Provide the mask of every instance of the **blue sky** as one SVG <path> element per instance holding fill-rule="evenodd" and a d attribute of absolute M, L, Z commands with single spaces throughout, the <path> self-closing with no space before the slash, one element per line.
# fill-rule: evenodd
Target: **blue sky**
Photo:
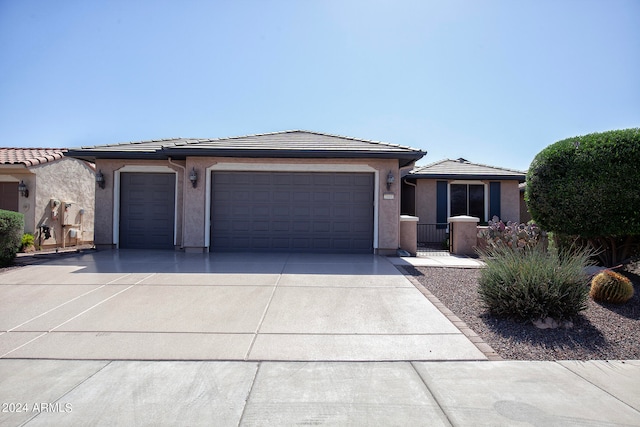
<path fill-rule="evenodd" d="M 295 129 L 304 129 L 412 146 L 429 151 L 420 165 L 447 158 L 464 157 L 471 161 L 524 170 L 541 149 L 562 138 L 608 130 L 640 126 L 640 0 L 431 1 L 269 0 L 260 1 L 132 0 L 0 0 L 0 146 L 29 147 L 71 147 L 171 137 L 221 137 Z"/>

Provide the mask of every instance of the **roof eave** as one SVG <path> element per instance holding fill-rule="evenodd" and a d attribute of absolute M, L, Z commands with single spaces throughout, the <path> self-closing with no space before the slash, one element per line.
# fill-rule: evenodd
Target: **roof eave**
<path fill-rule="evenodd" d="M 156 160 L 163 160 L 169 157 L 176 158 L 180 157 L 172 155 L 163 151 L 142 152 L 112 151 L 79 150 L 70 150 L 64 155 L 71 157 L 95 163 L 95 159 L 133 159 Z"/>
<path fill-rule="evenodd" d="M 350 158 L 364 158 L 368 157 L 387 158 L 420 158 L 426 154 L 422 152 L 398 151 L 394 151 L 344 150 L 328 150 L 306 149 L 241 149 L 231 148 L 227 149 L 221 148 L 189 148 L 175 147 L 163 151 L 172 155 L 178 155 L 200 157 L 257 157 L 276 158 L 280 157 L 303 158 L 313 157 Z"/>
<path fill-rule="evenodd" d="M 189 157 L 238 157 L 261 158 L 390 158 L 406 161 L 400 166 L 405 166 L 422 158 L 426 153 L 421 151 L 411 152 L 387 151 L 356 151 L 316 150 L 295 150 L 225 149 L 214 148 L 210 149 L 202 148 L 184 148 L 180 147 L 148 152 L 118 151 L 76 150 L 70 150 L 64 155 L 93 162 L 97 159 L 135 159 L 154 160 L 171 158 L 178 159 Z"/>
<path fill-rule="evenodd" d="M 405 177 L 416 179 L 432 179 L 463 180 L 516 180 L 520 182 L 524 182 L 526 178 L 526 175 L 501 175 L 465 174 L 422 174 L 419 173 L 415 174 L 409 174 Z"/>

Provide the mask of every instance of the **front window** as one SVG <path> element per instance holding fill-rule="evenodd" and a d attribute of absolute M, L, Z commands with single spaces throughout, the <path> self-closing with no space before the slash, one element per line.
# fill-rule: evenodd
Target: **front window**
<path fill-rule="evenodd" d="M 481 222 L 485 221 L 485 186 L 482 184 L 450 184 L 450 216 L 467 215 L 477 217 L 479 218 Z"/>

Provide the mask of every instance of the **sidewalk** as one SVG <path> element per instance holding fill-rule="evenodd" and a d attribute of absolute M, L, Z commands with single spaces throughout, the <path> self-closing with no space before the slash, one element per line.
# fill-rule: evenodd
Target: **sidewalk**
<path fill-rule="evenodd" d="M 288 425 L 535 426 L 640 426 L 640 361 L 542 362 L 505 361 L 501 362 L 195 362 L 12 360 L 0 360 L 0 401 L 4 404 L 0 417 L 0 425 L 50 426 L 55 425 L 128 425 L 215 425 L 219 426 Z"/>

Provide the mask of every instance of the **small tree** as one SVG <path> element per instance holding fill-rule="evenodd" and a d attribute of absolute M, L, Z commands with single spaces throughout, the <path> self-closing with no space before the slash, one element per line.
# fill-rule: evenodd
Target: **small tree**
<path fill-rule="evenodd" d="M 21 245 L 24 226 L 24 218 L 23 214 L 16 212 L 4 210 L 0 210 L 0 267 L 9 265 L 14 258 Z"/>
<path fill-rule="evenodd" d="M 600 259 L 605 265 L 612 266 L 628 258 L 640 240 L 640 128 L 634 128 L 586 135 L 558 141 L 541 151 L 534 159 L 527 174 L 525 200 L 534 221 L 544 229 L 564 237 L 570 236 L 592 245 L 597 250 L 601 251 Z"/>

